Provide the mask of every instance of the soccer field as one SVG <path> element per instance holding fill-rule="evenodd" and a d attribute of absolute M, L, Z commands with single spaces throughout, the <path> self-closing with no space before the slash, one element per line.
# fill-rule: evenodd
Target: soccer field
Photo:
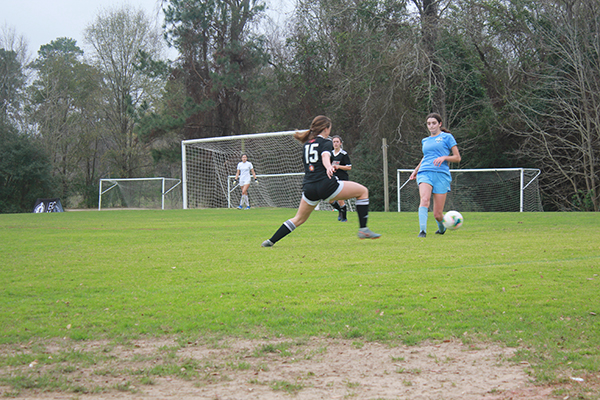
<path fill-rule="evenodd" d="M 496 342 L 523 349 L 522 356 L 547 375 L 566 367 L 597 374 L 600 369 L 600 213 L 464 213 L 464 227 L 439 237 L 430 213 L 428 238 L 419 238 L 416 213 L 370 213 L 369 227 L 384 236 L 378 240 L 358 240 L 356 213 L 350 213 L 348 224 L 336 221 L 337 212 L 315 212 L 305 224 L 271 248 L 259 247 L 296 210 L 259 208 L 247 211 L 220 209 L 200 210 L 71 212 L 51 214 L 0 215 L 1 254 L 0 339 L 4 344 L 24 343 L 37 338 L 69 338 L 76 340 L 131 338 L 174 334 L 191 338 L 204 336 L 254 338 L 262 336 L 295 338 L 317 336 L 396 342 L 413 345 L 429 340 L 457 339 L 469 342 Z"/>

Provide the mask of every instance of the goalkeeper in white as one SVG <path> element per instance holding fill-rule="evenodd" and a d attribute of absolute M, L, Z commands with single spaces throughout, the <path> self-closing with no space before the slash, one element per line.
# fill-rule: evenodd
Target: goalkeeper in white
<path fill-rule="evenodd" d="M 239 180 L 239 186 L 241 187 L 242 193 L 238 209 L 243 209 L 246 203 L 246 209 L 250 209 L 248 194 L 248 189 L 250 185 L 251 179 L 251 173 L 253 176 L 256 183 L 257 179 L 252 163 L 247 160 L 247 155 L 243 154 L 241 158 L 242 162 L 238 163 L 236 175 L 234 180 Z"/>

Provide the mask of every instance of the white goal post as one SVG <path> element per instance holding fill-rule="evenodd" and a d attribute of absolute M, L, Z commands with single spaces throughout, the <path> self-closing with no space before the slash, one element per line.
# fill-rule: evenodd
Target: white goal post
<path fill-rule="evenodd" d="M 499 168 L 495 169 L 450 169 L 452 179 L 451 190 L 448 194 L 445 205 L 445 210 L 457 210 L 463 212 L 539 212 L 543 211 L 538 178 L 541 172 L 539 169 L 525 168 Z M 420 197 L 416 180 L 410 181 L 409 177 L 414 169 L 397 169 L 397 178 L 398 211 L 418 211 Z"/>
<path fill-rule="evenodd" d="M 182 208 L 181 203 L 181 180 L 175 178 L 154 177 L 150 178 L 138 178 L 100 179 L 99 186 L 99 194 L 98 209 L 100 212 L 104 203 L 104 208 L 130 208 L 153 209 L 177 209 Z"/>

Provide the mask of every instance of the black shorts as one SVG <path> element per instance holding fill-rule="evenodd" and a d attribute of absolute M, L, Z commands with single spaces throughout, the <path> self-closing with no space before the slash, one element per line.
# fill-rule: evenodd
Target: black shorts
<path fill-rule="evenodd" d="M 343 188 L 343 182 L 339 181 L 335 178 L 330 179 L 324 179 L 314 183 L 308 183 L 303 185 L 303 198 L 310 206 L 315 206 L 322 200 L 329 201 L 340 193 Z"/>

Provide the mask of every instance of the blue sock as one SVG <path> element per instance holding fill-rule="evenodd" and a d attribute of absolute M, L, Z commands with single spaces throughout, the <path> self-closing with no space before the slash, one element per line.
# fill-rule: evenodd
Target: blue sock
<path fill-rule="evenodd" d="M 444 233 L 446 229 L 444 225 L 443 226 L 443 221 L 437 221 L 436 219 L 436 221 L 438 225 L 439 231 L 440 233 Z"/>
<path fill-rule="evenodd" d="M 420 231 L 426 232 L 428 213 L 428 208 L 426 207 L 421 206 L 418 211 L 419 219 Z"/>

